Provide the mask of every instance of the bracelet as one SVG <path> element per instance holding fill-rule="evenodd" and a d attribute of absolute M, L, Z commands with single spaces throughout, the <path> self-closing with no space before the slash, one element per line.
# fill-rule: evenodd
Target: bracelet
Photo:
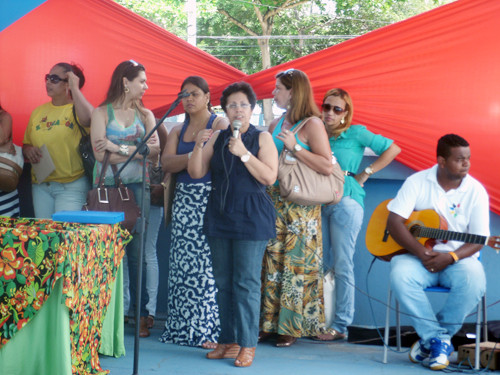
<path fill-rule="evenodd" d="M 119 146 L 119 149 L 118 154 L 124 156 L 128 156 L 129 154 L 129 146 L 123 144 Z"/>
<path fill-rule="evenodd" d="M 448 253 L 452 256 L 452 257 L 454 261 L 454 263 L 457 263 L 459 261 L 459 257 L 457 256 L 455 252 L 452 251 Z"/>

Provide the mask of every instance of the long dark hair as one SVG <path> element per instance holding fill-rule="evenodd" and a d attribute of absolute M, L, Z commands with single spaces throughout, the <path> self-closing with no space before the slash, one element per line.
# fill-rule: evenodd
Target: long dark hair
<path fill-rule="evenodd" d="M 137 77 L 141 71 L 145 71 L 145 67 L 142 65 L 132 60 L 128 60 L 120 63 L 113 72 L 111 79 L 110 85 L 108 89 L 105 101 L 100 105 L 103 106 L 116 102 L 125 97 L 125 87 L 123 81 L 124 77 L 131 81 Z M 135 108 L 142 114 L 145 115 L 145 108 L 141 98 L 134 101 Z"/>

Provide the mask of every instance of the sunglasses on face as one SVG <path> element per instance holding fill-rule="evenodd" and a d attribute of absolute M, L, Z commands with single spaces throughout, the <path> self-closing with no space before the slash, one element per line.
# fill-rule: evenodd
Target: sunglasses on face
<path fill-rule="evenodd" d="M 64 79 L 55 74 L 46 74 L 45 76 L 45 80 L 48 81 L 48 79 L 51 83 L 56 84 L 60 82 L 60 81 L 67 82 L 68 82 L 68 78 Z"/>
<path fill-rule="evenodd" d="M 329 104 L 322 104 L 322 108 L 324 112 L 330 112 L 332 109 L 336 115 L 339 115 L 346 111 L 342 108 L 338 106 L 333 106 Z"/>

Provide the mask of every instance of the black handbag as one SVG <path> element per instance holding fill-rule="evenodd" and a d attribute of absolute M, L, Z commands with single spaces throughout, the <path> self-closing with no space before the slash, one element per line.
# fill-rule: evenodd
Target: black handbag
<path fill-rule="evenodd" d="M 115 186 L 104 186 L 105 175 L 109 162 L 109 152 L 106 151 L 97 187 L 89 191 L 87 195 L 87 202 L 82 208 L 82 210 L 91 211 L 124 212 L 125 218 L 121 225 L 132 233 L 138 218 L 141 214 L 141 210 L 137 204 L 133 192 L 124 185 L 120 177 L 116 175 L 117 167 L 113 163 L 111 167 L 115 176 Z"/>
<path fill-rule="evenodd" d="M 95 158 L 92 147 L 90 134 L 88 134 L 83 127 L 79 123 L 76 114 L 74 105 L 73 108 L 73 115 L 76 123 L 81 133 L 81 139 L 79 145 L 79 151 L 82 161 L 85 173 L 85 174 L 91 185 L 92 185 L 93 181 L 93 173 L 95 162 Z"/>

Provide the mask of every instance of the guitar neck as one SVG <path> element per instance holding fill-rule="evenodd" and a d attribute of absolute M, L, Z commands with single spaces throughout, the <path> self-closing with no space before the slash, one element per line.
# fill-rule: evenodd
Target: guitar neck
<path fill-rule="evenodd" d="M 450 231 L 427 227 L 419 227 L 413 232 L 412 232 L 415 237 L 420 237 L 451 241 L 458 241 L 466 243 L 477 244 L 481 244 L 486 245 L 489 237 L 475 234 L 462 233 Z"/>

